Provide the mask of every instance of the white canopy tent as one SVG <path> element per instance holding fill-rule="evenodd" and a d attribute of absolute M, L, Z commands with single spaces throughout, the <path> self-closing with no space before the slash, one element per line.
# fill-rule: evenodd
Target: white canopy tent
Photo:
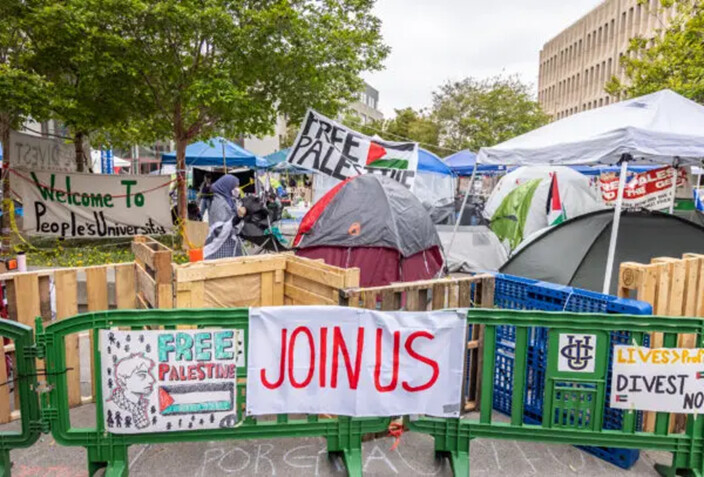
<path fill-rule="evenodd" d="M 605 294 L 609 290 L 628 163 L 668 164 L 675 166 L 704 164 L 704 107 L 669 90 L 659 92 L 584 112 L 562 119 L 493 147 L 480 149 L 476 164 L 502 165 L 570 165 L 621 164 L 620 181 L 604 282 Z"/>

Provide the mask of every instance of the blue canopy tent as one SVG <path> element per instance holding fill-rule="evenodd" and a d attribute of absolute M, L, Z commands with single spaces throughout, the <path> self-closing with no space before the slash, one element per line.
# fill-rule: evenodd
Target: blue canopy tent
<path fill-rule="evenodd" d="M 469 176 L 472 174 L 476 160 L 476 154 L 468 150 L 463 150 L 444 158 L 444 162 L 448 165 L 455 174 L 461 176 Z M 506 171 L 506 167 L 502 165 L 498 166 L 492 165 L 479 165 L 477 168 L 477 173 L 484 174 L 489 174 Z"/>
<path fill-rule="evenodd" d="M 263 158 L 268 162 L 269 167 L 273 167 L 281 163 L 286 161 L 290 148 L 285 148 L 267 155 Z"/>
<path fill-rule="evenodd" d="M 186 166 L 211 167 L 241 167 L 258 168 L 262 169 L 268 167 L 268 162 L 243 148 L 233 142 L 221 137 L 216 137 L 205 141 L 201 141 L 187 146 L 186 151 Z M 176 164 L 176 152 L 162 154 L 162 165 L 167 164 Z"/>
<path fill-rule="evenodd" d="M 454 192 L 455 188 L 453 171 L 436 155 L 419 147 L 418 169 L 413 190 L 414 194 L 418 197 L 429 212 L 434 223 L 443 223 L 454 214 Z"/>

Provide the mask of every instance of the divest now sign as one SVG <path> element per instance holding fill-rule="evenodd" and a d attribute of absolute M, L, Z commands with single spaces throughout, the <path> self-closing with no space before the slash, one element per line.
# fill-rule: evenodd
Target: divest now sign
<path fill-rule="evenodd" d="M 704 349 L 660 348 L 649 348 L 629 346 L 614 346 L 613 372 L 611 386 L 611 408 L 675 413 L 696 414 L 704 410 Z"/>
<path fill-rule="evenodd" d="M 413 312 L 382 312 L 344 307 L 269 307 L 251 309 L 250 316 L 248 350 L 247 415 L 290 413 L 329 414 L 364 417 L 412 414 L 424 414 L 441 417 L 459 417 L 462 375 L 466 344 L 466 314 L 457 311 Z"/>

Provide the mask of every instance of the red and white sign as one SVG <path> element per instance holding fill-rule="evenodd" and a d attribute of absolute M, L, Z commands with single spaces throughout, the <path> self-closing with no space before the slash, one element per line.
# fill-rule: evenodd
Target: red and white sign
<path fill-rule="evenodd" d="M 634 175 L 626 184 L 624 191 L 623 207 L 628 208 L 642 208 L 654 210 L 661 210 L 669 207 L 673 200 L 672 179 L 675 168 L 667 166 Z M 603 202 L 607 205 L 614 206 L 617 199 L 619 179 L 617 174 L 602 174 L 599 181 L 600 188 Z M 678 174 L 677 187 L 678 191 L 689 186 L 688 168 L 678 168 Z"/>
<path fill-rule="evenodd" d="M 466 314 L 455 311 L 414 312 L 384 312 L 344 307 L 289 307 L 251 308 L 249 324 L 247 395 L 247 415 L 291 413 L 330 414 L 361 417 L 420 414 L 442 417 L 459 417 L 462 378 L 466 347 Z"/>

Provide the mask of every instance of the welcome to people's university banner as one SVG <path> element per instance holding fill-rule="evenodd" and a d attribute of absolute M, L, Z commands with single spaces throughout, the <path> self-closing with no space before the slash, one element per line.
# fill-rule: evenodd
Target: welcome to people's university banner
<path fill-rule="evenodd" d="M 675 168 L 667 166 L 634 175 L 625 185 L 623 203 L 624 208 L 643 208 L 653 210 L 668 209 L 673 200 L 672 179 Z M 603 202 L 609 206 L 614 206 L 617 198 L 619 180 L 616 174 L 602 174 L 599 180 L 599 185 Z M 691 188 L 689 180 L 689 168 L 683 167 L 678 169 L 677 190 L 677 197 L 691 197 Z"/>
<path fill-rule="evenodd" d="M 66 238 L 95 238 L 144 235 L 166 234 L 172 230 L 168 184 L 170 179 L 165 176 L 136 176 L 65 173 L 42 171 L 13 171 L 13 190 L 19 194 L 23 203 L 24 229 L 28 234 L 58 236 Z"/>
<path fill-rule="evenodd" d="M 244 365 L 239 330 L 219 330 L 134 331 L 100 330 L 101 378 L 103 405 L 103 417 L 105 429 L 114 434 L 124 434 L 230 428 L 237 424 L 237 367 Z"/>
<path fill-rule="evenodd" d="M 692 414 L 701 413 L 704 408 L 704 349 L 660 348 L 650 348 L 631 346 L 614 346 L 614 352 L 610 407 L 620 409 Z"/>
<path fill-rule="evenodd" d="M 340 180 L 344 180 L 365 173 L 372 173 L 388 176 L 412 190 L 417 171 L 418 161 L 418 144 L 413 142 L 391 142 L 366 136 L 312 110 L 308 110 L 296 140 L 289 153 L 287 160 L 291 164 L 320 172 Z"/>
<path fill-rule="evenodd" d="M 59 139 L 43 137 L 10 131 L 10 165 L 14 168 L 22 168 L 28 170 L 46 170 L 66 172 L 72 172 L 76 170 L 75 150 L 74 146 Z"/>
<path fill-rule="evenodd" d="M 410 312 L 384 312 L 343 307 L 267 307 L 251 309 L 249 324 L 247 393 L 247 415 L 290 413 L 330 414 L 361 417 L 424 414 L 441 417 L 459 417 L 462 378 L 466 344 L 466 314 L 458 311 Z"/>

